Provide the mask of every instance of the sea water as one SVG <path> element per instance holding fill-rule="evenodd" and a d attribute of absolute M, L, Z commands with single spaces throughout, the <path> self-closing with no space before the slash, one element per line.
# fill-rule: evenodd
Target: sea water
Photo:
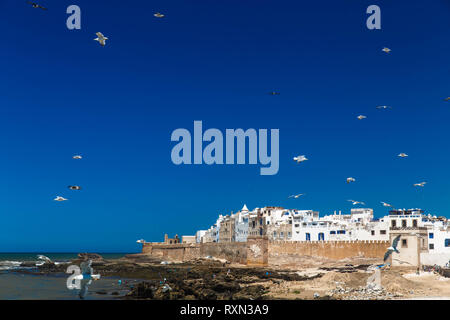
<path fill-rule="evenodd" d="M 34 268 L 20 266 L 24 262 L 39 262 L 36 255 L 41 254 L 49 258 L 56 263 L 67 263 L 77 258 L 77 253 L 0 253 L 0 300 L 14 300 L 18 299 L 37 300 L 41 299 L 50 300 L 61 300 L 80 299 L 78 295 L 78 290 L 69 290 L 66 284 L 69 274 L 62 273 L 58 274 L 37 275 L 22 273 L 21 271 L 28 269 L 32 270 Z M 119 283 L 119 278 L 115 277 L 103 278 L 97 281 L 93 281 L 89 286 L 89 290 L 85 300 L 114 299 L 127 293 L 128 289 Z M 117 259 L 123 257 L 125 253 L 99 253 L 104 259 Z M 118 295 L 111 295 L 112 291 L 118 293 Z M 121 279 L 123 283 L 125 279 Z"/>

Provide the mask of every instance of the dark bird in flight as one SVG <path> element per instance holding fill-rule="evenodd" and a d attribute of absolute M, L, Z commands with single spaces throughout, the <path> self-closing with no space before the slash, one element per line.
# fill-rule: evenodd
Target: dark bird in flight
<path fill-rule="evenodd" d="M 384 256 L 384 262 L 386 262 L 386 261 L 392 253 L 393 252 L 399 253 L 397 246 L 401 236 L 399 235 L 393 240 L 392 245 L 392 246 L 388 248 Z"/>
<path fill-rule="evenodd" d="M 69 186 L 67 187 L 71 190 L 81 190 L 81 187 L 79 186 Z"/>
<path fill-rule="evenodd" d="M 28 1 L 28 2 L 33 8 L 37 8 L 45 10 L 46 10 L 48 9 L 36 3 Z"/>

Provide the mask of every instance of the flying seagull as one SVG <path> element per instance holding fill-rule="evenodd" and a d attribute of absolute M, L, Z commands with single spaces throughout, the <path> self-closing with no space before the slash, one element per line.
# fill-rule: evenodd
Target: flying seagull
<path fill-rule="evenodd" d="M 391 207 L 393 206 L 385 202 L 381 202 L 384 207 Z"/>
<path fill-rule="evenodd" d="M 352 200 L 348 200 L 346 201 L 352 202 L 353 205 L 361 204 L 364 205 L 366 204 L 363 202 Z"/>
<path fill-rule="evenodd" d="M 71 158 L 76 159 L 82 159 L 82 156 L 80 155 L 75 155 Z"/>
<path fill-rule="evenodd" d="M 375 108 L 380 109 L 391 109 L 391 107 L 390 106 L 382 105 L 383 106 L 378 106 Z"/>
<path fill-rule="evenodd" d="M 165 15 L 158 12 L 153 15 L 158 18 L 163 18 Z"/>
<path fill-rule="evenodd" d="M 40 260 L 44 261 L 46 263 L 53 263 L 51 259 L 43 255 L 37 255 L 37 258 Z"/>
<path fill-rule="evenodd" d="M 359 115 L 357 118 L 360 120 L 367 118 L 367 117 L 363 115 Z"/>
<path fill-rule="evenodd" d="M 48 9 L 36 3 L 29 1 L 28 2 L 33 8 L 37 8 L 45 10 L 46 10 Z"/>
<path fill-rule="evenodd" d="M 66 201 L 69 200 L 65 198 L 60 196 L 55 196 L 57 197 L 53 200 L 56 201 Z"/>
<path fill-rule="evenodd" d="M 392 253 L 393 252 L 399 253 L 397 246 L 401 236 L 399 235 L 393 240 L 392 245 L 392 246 L 388 248 L 384 256 L 384 262 L 386 262 L 386 261 Z"/>
<path fill-rule="evenodd" d="M 280 93 L 275 91 L 270 92 L 269 94 L 274 96 L 275 95 L 280 95 Z"/>
<path fill-rule="evenodd" d="M 414 184 L 415 187 L 424 187 L 426 183 L 427 182 L 422 182 Z"/>
<path fill-rule="evenodd" d="M 391 49 L 390 49 L 386 47 L 385 47 L 381 50 L 386 53 L 390 53 Z"/>
<path fill-rule="evenodd" d="M 168 284 L 164 284 L 162 288 L 162 290 L 164 293 L 168 291 L 172 291 L 172 289 Z"/>
<path fill-rule="evenodd" d="M 105 46 L 106 42 L 106 41 L 108 38 L 104 36 L 101 32 L 97 32 L 96 34 L 97 36 L 98 37 L 93 40 L 100 42 L 101 46 Z"/>
<path fill-rule="evenodd" d="M 302 155 L 295 157 L 292 159 L 298 163 L 300 163 L 309 159 L 306 158 L 306 156 Z"/>
<path fill-rule="evenodd" d="M 305 195 L 303 194 L 299 194 L 295 195 L 292 195 L 287 198 L 296 198 L 294 199 L 300 198 L 298 197 Z"/>
<path fill-rule="evenodd" d="M 84 299 L 88 291 L 88 287 L 92 282 L 92 280 L 99 280 L 101 276 L 99 275 L 101 274 L 93 274 L 93 268 L 91 267 L 92 261 L 93 260 L 87 260 L 89 261 L 82 262 L 80 265 L 81 273 L 83 274 L 75 276 L 75 279 L 81 280 L 81 289 L 79 293 L 79 295 L 80 299 Z"/>
<path fill-rule="evenodd" d="M 78 186 L 74 185 L 76 186 L 69 186 L 67 187 L 71 190 L 81 190 L 81 188 L 82 187 Z"/>
<path fill-rule="evenodd" d="M 397 156 L 403 158 L 407 157 L 409 156 L 405 153 L 401 153 Z"/>
<path fill-rule="evenodd" d="M 138 240 L 135 242 L 140 243 L 145 243 L 145 240 L 143 239 L 139 239 L 141 240 Z"/>
<path fill-rule="evenodd" d="M 356 180 L 356 179 L 352 177 L 349 177 L 346 179 L 347 183 L 355 182 Z"/>

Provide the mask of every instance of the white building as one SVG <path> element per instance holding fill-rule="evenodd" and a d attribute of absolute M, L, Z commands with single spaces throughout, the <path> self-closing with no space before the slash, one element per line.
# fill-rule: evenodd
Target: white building
<path fill-rule="evenodd" d="M 233 214 L 235 225 L 234 231 L 235 233 L 235 241 L 238 242 L 245 242 L 247 241 L 248 231 L 249 211 L 246 205 L 244 204 L 243 208 L 238 212 L 234 215 Z"/>
<path fill-rule="evenodd" d="M 250 212 L 245 204 L 240 211 L 230 217 L 234 218 L 234 242 L 246 242 L 249 234 L 249 221 L 260 215 L 264 221 L 264 229 L 270 240 L 297 241 L 333 241 L 356 240 L 382 240 L 386 241 L 392 239 L 391 234 L 402 234 L 406 244 L 417 238 L 420 257 L 413 257 L 407 258 L 422 265 L 444 265 L 450 261 L 450 222 L 447 218 L 428 215 L 424 215 L 422 209 L 399 209 L 391 210 L 388 215 L 378 219 L 374 219 L 373 209 L 365 208 L 352 208 L 349 214 L 342 214 L 341 211 L 320 217 L 318 211 L 308 210 L 285 209 L 280 207 L 272 207 L 256 208 Z M 205 231 L 198 231 L 196 235 L 196 242 L 218 242 L 220 225 L 225 216 L 220 215 L 215 224 Z M 413 248 L 404 247 L 405 254 L 409 251 L 414 252 Z"/>
<path fill-rule="evenodd" d="M 201 243 L 205 242 L 205 236 L 207 232 L 207 230 L 200 230 L 196 232 L 196 243 Z"/>

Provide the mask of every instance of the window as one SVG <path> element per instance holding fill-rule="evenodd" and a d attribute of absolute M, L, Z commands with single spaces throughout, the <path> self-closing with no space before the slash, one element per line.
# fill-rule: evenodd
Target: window
<path fill-rule="evenodd" d="M 310 233 L 306 233 L 306 241 L 310 241 Z"/>
<path fill-rule="evenodd" d="M 273 233 L 273 237 L 276 238 L 277 234 L 277 232 L 275 230 Z"/>
<path fill-rule="evenodd" d="M 283 238 L 284 236 L 284 232 L 280 232 L 280 238 Z"/>
<path fill-rule="evenodd" d="M 417 227 L 417 221 L 415 218 L 413 221 L 413 227 Z"/>
<path fill-rule="evenodd" d="M 324 238 L 324 233 L 319 233 L 318 236 L 318 240 L 321 241 L 322 240 L 323 242 Z"/>
<path fill-rule="evenodd" d="M 403 218 L 402 223 L 402 227 L 405 228 L 407 227 L 407 220 L 404 220 Z"/>
<path fill-rule="evenodd" d="M 391 227 L 394 228 L 396 227 L 396 220 L 392 220 L 391 223 Z"/>
<path fill-rule="evenodd" d="M 432 250 L 434 249 L 434 244 L 429 244 L 429 249 Z"/>
<path fill-rule="evenodd" d="M 297 227 L 295 228 L 299 227 L 299 224 L 295 224 L 294 227 Z"/>
<path fill-rule="evenodd" d="M 445 247 L 450 247 L 450 239 L 445 239 Z"/>
<path fill-rule="evenodd" d="M 434 237 L 434 233 L 429 233 L 429 239 L 433 239 Z"/>
<path fill-rule="evenodd" d="M 374 236 L 375 235 L 375 231 L 373 230 L 371 230 L 371 235 Z"/>
<path fill-rule="evenodd" d="M 402 239 L 402 248 L 407 248 L 407 239 Z"/>
<path fill-rule="evenodd" d="M 263 223 L 263 221 L 262 217 L 259 221 L 260 225 L 264 224 Z"/>
<path fill-rule="evenodd" d="M 291 236 L 291 232 L 288 232 L 288 238 L 292 237 Z"/>
<path fill-rule="evenodd" d="M 336 234 L 336 231 L 330 231 L 330 234 Z"/>
<path fill-rule="evenodd" d="M 337 234 L 344 234 L 347 232 L 344 230 L 339 230 L 338 229 Z"/>
<path fill-rule="evenodd" d="M 386 235 L 386 230 L 380 230 L 380 235 Z"/>

